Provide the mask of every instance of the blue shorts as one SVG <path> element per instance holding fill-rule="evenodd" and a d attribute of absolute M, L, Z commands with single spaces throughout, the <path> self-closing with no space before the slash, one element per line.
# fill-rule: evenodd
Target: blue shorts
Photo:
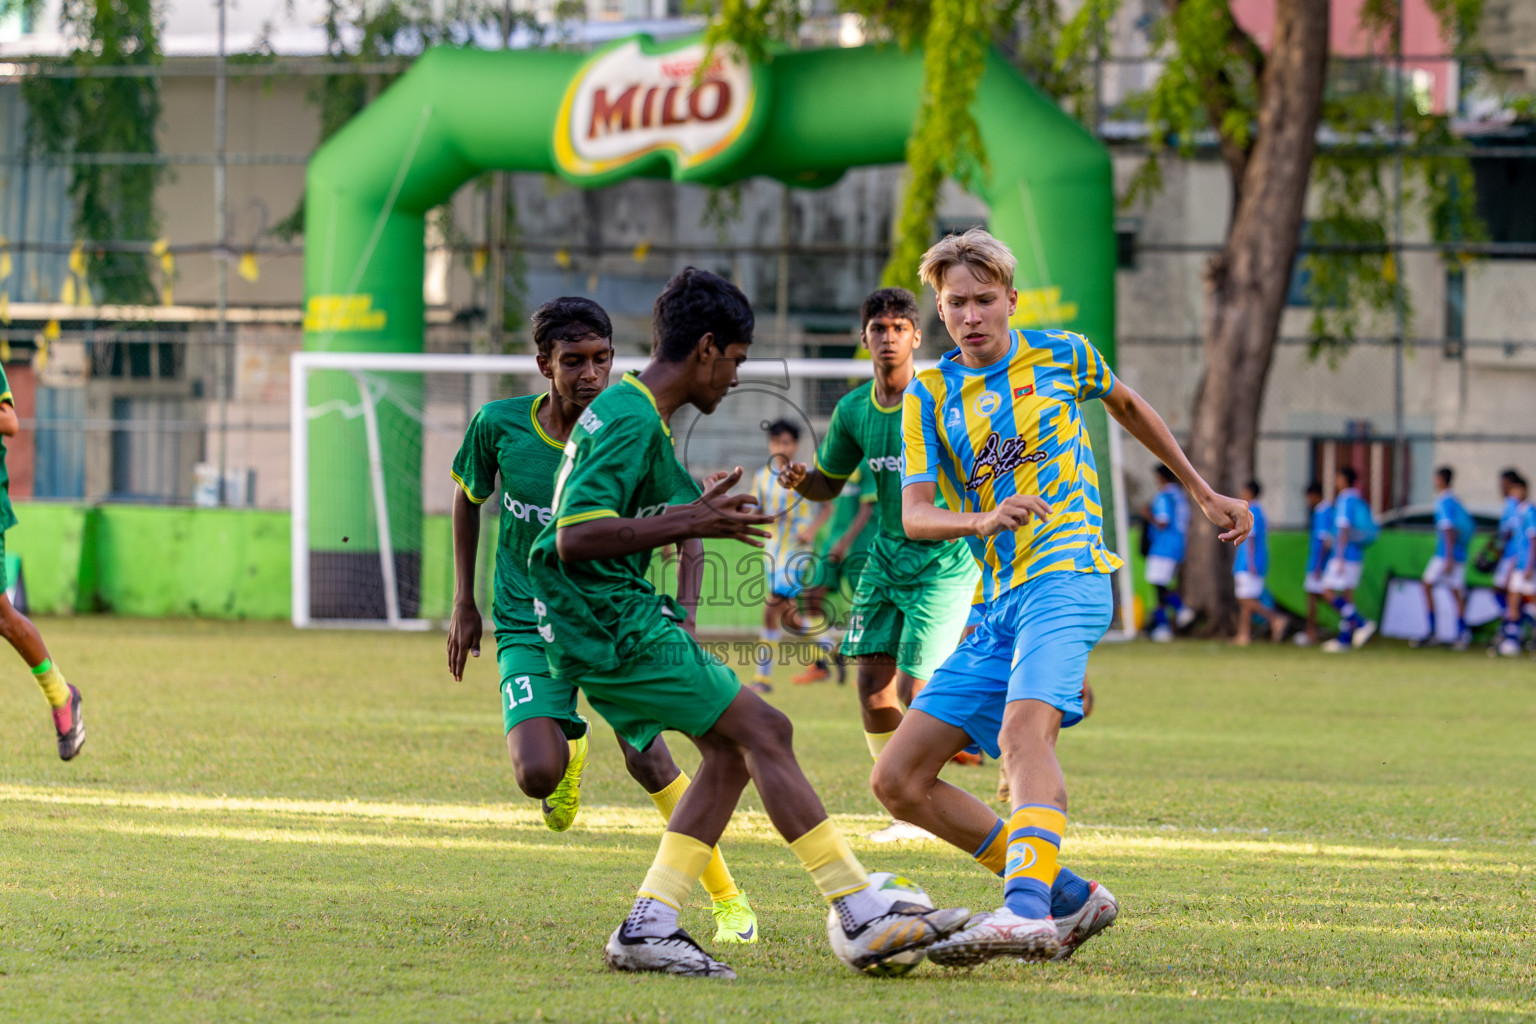
<path fill-rule="evenodd" d="M 774 567 L 770 581 L 770 591 L 774 596 L 791 600 L 798 598 L 804 588 L 803 575 L 804 561 L 792 559 Z"/>
<path fill-rule="evenodd" d="M 1113 614 L 1112 578 L 1107 574 L 1054 570 L 1014 588 L 988 606 L 982 624 L 947 659 L 910 706 L 965 731 L 989 756 L 1000 756 L 998 739 L 1007 703 L 1031 698 L 1061 710 L 1065 728 L 1083 719 L 1082 693 L 1089 653 L 1106 632 Z"/>

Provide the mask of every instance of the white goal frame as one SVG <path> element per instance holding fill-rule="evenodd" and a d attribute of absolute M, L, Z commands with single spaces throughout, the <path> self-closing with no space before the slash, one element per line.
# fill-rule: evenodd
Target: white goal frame
<path fill-rule="evenodd" d="M 290 357 L 291 496 L 291 620 L 295 627 L 381 628 L 427 630 L 438 624 L 434 619 L 403 619 L 400 612 L 376 410 L 363 374 L 389 372 L 512 375 L 537 375 L 537 359 L 529 355 L 316 352 L 299 350 Z M 310 615 L 309 500 L 309 375 L 316 371 L 348 371 L 358 380 L 369 458 L 386 612 L 384 620 L 315 620 Z M 874 374 L 872 361 L 859 359 L 772 359 L 749 360 L 741 369 L 743 382 L 771 377 L 785 387 L 793 379 L 868 379 Z M 1121 439 L 1117 423 L 1109 419 L 1109 452 L 1116 534 L 1127 569 L 1119 574 L 1123 636 L 1134 639 L 1133 586 L 1130 572 L 1129 519 L 1126 504 Z M 649 361 L 641 357 L 617 357 L 612 368 L 619 372 L 642 369 Z M 919 368 L 935 365 L 924 361 Z"/>

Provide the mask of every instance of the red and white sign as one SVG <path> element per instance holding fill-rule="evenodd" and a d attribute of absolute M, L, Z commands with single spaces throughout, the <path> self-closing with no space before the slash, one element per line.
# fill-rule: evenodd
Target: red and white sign
<path fill-rule="evenodd" d="M 586 65 L 568 89 L 556 124 L 555 153 L 560 170 L 577 177 L 603 176 L 657 151 L 671 153 L 677 171 L 682 173 L 722 154 L 743 135 L 751 120 L 756 99 L 751 67 L 718 48 L 703 73 L 698 73 L 706 52 L 702 42 L 664 54 L 644 54 L 638 40 L 629 40 L 601 54 Z"/>

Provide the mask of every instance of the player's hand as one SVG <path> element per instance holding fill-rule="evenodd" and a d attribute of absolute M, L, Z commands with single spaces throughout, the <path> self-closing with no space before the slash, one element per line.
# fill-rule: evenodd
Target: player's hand
<path fill-rule="evenodd" d="M 729 489 L 740 481 L 743 473 L 742 467 L 738 466 L 729 472 L 711 475 L 711 482 L 699 499 L 681 507 L 690 518 L 689 535 L 702 538 L 730 538 L 761 548 L 765 539 L 773 535 L 760 527 L 774 522 L 774 516 L 760 513 L 756 499 L 750 494 L 729 494 Z"/>
<path fill-rule="evenodd" d="M 1211 496 L 1201 503 L 1202 512 L 1220 530 L 1219 539 L 1224 542 L 1239 544 L 1246 540 L 1253 528 L 1253 516 L 1246 501 L 1212 492 Z"/>
<path fill-rule="evenodd" d="M 788 462 L 779 472 L 777 476 L 778 485 L 794 491 L 804 482 L 808 475 L 808 468 L 805 464 L 797 462 Z"/>
<path fill-rule="evenodd" d="M 982 515 L 978 524 L 977 537 L 987 537 L 1020 528 L 1028 523 L 1031 515 L 1038 516 L 1042 521 L 1052 514 L 1051 506 L 1039 495 L 1011 495 L 1003 500 L 996 508 Z"/>
<path fill-rule="evenodd" d="M 730 470 L 719 470 L 704 477 L 702 486 L 705 491 L 707 491 L 721 480 L 729 476 L 731 472 Z"/>
<path fill-rule="evenodd" d="M 796 538 L 799 543 L 806 545 L 810 545 L 814 540 L 818 531 L 809 527 L 805 527 L 796 532 Z"/>
<path fill-rule="evenodd" d="M 482 618 L 473 602 L 465 604 L 455 603 L 452 613 L 447 636 L 448 669 L 456 681 L 462 681 L 468 655 L 479 659 L 482 634 Z"/>

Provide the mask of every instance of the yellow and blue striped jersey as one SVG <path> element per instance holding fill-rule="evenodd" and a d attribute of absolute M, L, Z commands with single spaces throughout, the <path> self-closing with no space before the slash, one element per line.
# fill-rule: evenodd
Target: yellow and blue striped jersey
<path fill-rule="evenodd" d="M 810 545 L 799 541 L 799 533 L 814 522 L 818 512 L 817 505 L 794 491 L 779 484 L 776 470 L 771 466 L 763 466 L 754 476 L 750 492 L 758 504 L 762 513 L 774 516 L 774 521 L 764 527 L 772 534 L 764 543 L 764 552 L 773 568 L 780 569 L 810 550 Z"/>
<path fill-rule="evenodd" d="M 1049 571 L 1112 572 L 1123 564 L 1102 541 L 1102 508 L 1095 462 L 1079 403 L 1108 394 L 1116 380 L 1102 355 L 1082 336 L 1071 332 L 1012 330 L 1008 355 L 988 367 L 970 368 L 958 361 L 958 348 L 942 357 L 936 367 L 920 371 L 905 391 L 903 406 L 904 485 L 933 481 L 947 508 L 958 511 L 987 512 L 1009 496 L 1036 494 L 1048 501 L 1054 513 L 1044 522 L 1033 518 L 1025 527 L 988 538 L 966 538 L 981 568 L 980 600 L 989 602 L 1028 580 Z"/>

